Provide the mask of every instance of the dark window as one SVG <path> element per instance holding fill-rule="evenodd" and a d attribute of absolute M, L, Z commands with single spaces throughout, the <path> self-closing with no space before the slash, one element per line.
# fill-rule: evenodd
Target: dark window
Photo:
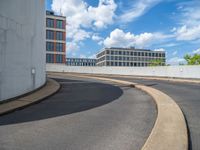
<path fill-rule="evenodd" d="M 52 42 L 47 42 L 46 45 L 46 50 L 49 51 L 54 51 L 54 43 Z"/>
<path fill-rule="evenodd" d="M 56 54 L 56 63 L 62 63 L 62 55 Z"/>
<path fill-rule="evenodd" d="M 57 31 L 56 34 L 56 39 L 59 40 L 63 40 L 63 33 L 59 31 Z"/>
<path fill-rule="evenodd" d="M 54 20 L 49 18 L 47 18 L 46 21 L 46 26 L 50 28 L 54 28 Z"/>
<path fill-rule="evenodd" d="M 49 63 L 54 63 L 54 55 L 52 54 L 47 54 L 46 57 L 46 62 Z"/>
<path fill-rule="evenodd" d="M 62 29 L 63 27 L 63 21 L 61 20 L 56 20 L 56 28 L 58 28 Z"/>
<path fill-rule="evenodd" d="M 54 32 L 50 30 L 47 30 L 46 33 L 46 38 L 49 39 L 53 40 L 54 38 Z"/>
<path fill-rule="evenodd" d="M 63 51 L 63 44 L 61 43 L 56 43 L 56 51 L 61 52 Z"/>
<path fill-rule="evenodd" d="M 131 52 L 131 56 L 133 56 L 133 52 Z"/>

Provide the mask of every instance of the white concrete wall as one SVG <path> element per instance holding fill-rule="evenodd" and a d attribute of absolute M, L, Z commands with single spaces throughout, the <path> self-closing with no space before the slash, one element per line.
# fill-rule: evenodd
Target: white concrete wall
<path fill-rule="evenodd" d="M 45 70 L 45 32 L 45 0 L 0 0 L 0 100 L 3 100 L 18 96 L 25 93 L 29 92 L 41 86 L 45 83 L 46 79 Z M 31 69 L 35 69 L 35 75 L 31 73 Z"/>
<path fill-rule="evenodd" d="M 47 68 L 46 66 L 47 71 L 60 72 L 66 72 L 81 73 L 100 74 L 108 74 L 125 75 L 144 76 L 166 77 L 186 78 L 189 78 L 200 79 L 200 66 L 171 66 L 151 67 L 86 67 L 58 65 L 51 64 L 47 64 Z"/>

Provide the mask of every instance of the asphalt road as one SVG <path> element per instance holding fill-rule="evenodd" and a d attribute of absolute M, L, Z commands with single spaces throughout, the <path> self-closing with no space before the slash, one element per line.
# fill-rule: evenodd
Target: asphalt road
<path fill-rule="evenodd" d="M 0 150 L 134 150 L 140 150 L 150 133 L 157 115 L 155 104 L 151 97 L 145 93 L 139 90 L 125 86 L 107 84 L 93 80 L 72 78 L 67 79 L 57 79 L 62 85 L 61 89 L 58 93 L 42 102 L 12 113 L 0 117 Z"/>
<path fill-rule="evenodd" d="M 141 79 L 137 79 L 126 77 L 112 77 L 112 78 L 140 83 L 157 89 L 165 93 L 174 99 L 181 108 L 185 116 L 188 125 L 189 133 L 189 150 L 200 150 L 200 84 L 184 83 L 173 82 L 165 81 L 151 80 Z M 104 76 L 107 77 L 109 76 Z"/>

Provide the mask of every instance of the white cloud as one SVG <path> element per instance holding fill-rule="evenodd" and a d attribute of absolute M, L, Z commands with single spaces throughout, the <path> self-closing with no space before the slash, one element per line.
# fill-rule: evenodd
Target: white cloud
<path fill-rule="evenodd" d="M 164 48 L 160 48 L 158 49 L 154 49 L 154 51 L 165 51 L 165 49 Z"/>
<path fill-rule="evenodd" d="M 100 41 L 104 39 L 96 34 L 95 33 L 92 37 L 92 40 L 96 41 Z"/>
<path fill-rule="evenodd" d="M 138 35 L 135 35 L 129 32 L 126 33 L 122 30 L 117 28 L 111 32 L 109 37 L 108 37 L 103 41 L 104 45 L 104 46 L 109 47 L 129 47 L 134 46 L 140 48 L 147 47 L 153 44 L 163 40 L 167 38 L 168 38 L 168 36 L 161 33 L 142 33 Z"/>
<path fill-rule="evenodd" d="M 93 54 L 91 55 L 87 58 L 94 59 L 96 58 L 96 54 Z"/>
<path fill-rule="evenodd" d="M 192 53 L 195 54 L 200 54 L 200 48 L 198 49 L 193 51 Z"/>
<path fill-rule="evenodd" d="M 178 9 L 180 11 L 180 15 L 176 16 L 179 18 L 178 25 L 179 23 L 179 27 L 175 28 L 174 27 L 172 31 L 176 37 L 177 40 L 180 41 L 195 41 L 200 39 L 200 5 L 200 1 L 196 0 L 192 1 L 190 1 L 181 3 L 179 4 Z"/>
<path fill-rule="evenodd" d="M 169 59 L 167 63 L 171 65 L 179 65 L 181 63 L 185 63 L 185 60 L 182 58 L 178 57 L 174 57 L 170 59 Z"/>
<path fill-rule="evenodd" d="M 173 56 L 177 55 L 178 51 L 174 51 L 172 54 Z"/>
<path fill-rule="evenodd" d="M 139 0 L 137 1 L 132 2 L 131 8 L 126 11 L 120 16 L 119 15 L 119 20 L 122 22 L 128 22 L 132 21 L 137 18 L 144 14 L 151 8 L 163 0 Z"/>
<path fill-rule="evenodd" d="M 177 40 L 181 40 L 186 41 L 196 40 L 200 39 L 200 25 L 191 27 L 187 27 L 185 24 L 184 26 L 182 26 L 176 30 L 175 34 L 177 38 Z"/>
<path fill-rule="evenodd" d="M 71 41 L 73 42 L 67 42 L 66 45 L 66 51 L 68 54 L 79 49 L 80 48 L 78 44 L 78 43 Z"/>
<path fill-rule="evenodd" d="M 78 48 L 81 41 L 91 37 L 91 32 L 89 32 L 85 29 L 95 29 L 104 28 L 108 25 L 112 24 L 115 16 L 115 11 L 117 7 L 117 4 L 113 1 L 115 0 L 99 0 L 99 3 L 97 7 L 90 6 L 83 0 L 53 0 L 52 3 L 52 10 L 57 14 L 61 14 L 65 16 L 66 16 L 67 22 L 67 27 L 66 25 L 67 32 L 66 37 L 72 42 L 68 42 L 68 51 L 72 51 Z"/>

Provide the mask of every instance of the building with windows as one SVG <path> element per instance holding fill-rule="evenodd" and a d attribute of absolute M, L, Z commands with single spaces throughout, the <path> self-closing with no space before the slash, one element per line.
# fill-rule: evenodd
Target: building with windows
<path fill-rule="evenodd" d="M 136 49 L 133 47 L 130 48 L 105 48 L 100 52 L 96 55 L 97 61 L 96 65 L 99 66 L 127 66 L 138 67 L 149 66 L 151 65 L 153 61 L 157 60 L 161 61 L 159 65 L 165 65 L 165 52 L 163 51 L 154 51 L 143 49 Z"/>
<path fill-rule="evenodd" d="M 66 36 L 66 17 L 62 16 L 55 15 L 54 12 L 50 11 L 46 11 L 46 62 L 49 63 L 65 63 L 66 57 Z"/>
<path fill-rule="evenodd" d="M 82 58 L 67 58 L 66 61 L 66 65 L 69 66 L 96 66 L 96 59 Z"/>

